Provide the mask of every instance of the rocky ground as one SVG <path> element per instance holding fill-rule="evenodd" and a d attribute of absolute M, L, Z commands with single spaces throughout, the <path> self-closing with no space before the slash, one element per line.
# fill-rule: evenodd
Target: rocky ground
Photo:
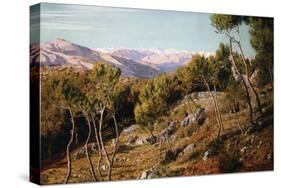
<path fill-rule="evenodd" d="M 247 110 L 243 109 L 237 113 L 239 121 L 235 120 L 234 115 L 224 111 L 223 106 L 220 107 L 223 113 L 224 130 L 220 139 L 216 139 L 218 127 L 215 120 L 213 110 L 211 105 L 211 99 L 207 93 L 203 92 L 191 95 L 200 106 L 205 109 L 199 113 L 191 103 L 187 96 L 172 107 L 167 116 L 160 117 L 155 123 L 154 134 L 158 136 L 154 142 L 149 133 L 138 125 L 133 125 L 125 129 L 121 132 L 119 146 L 114 165 L 112 178 L 113 180 L 146 179 L 163 177 L 184 176 L 238 172 L 244 172 L 268 170 L 273 170 L 273 116 L 272 91 L 266 89 L 260 92 L 264 106 L 264 116 L 256 115 L 257 125 L 251 125 L 247 117 Z M 72 173 L 69 182 L 88 182 L 92 181 L 85 153 L 82 147 L 72 151 L 73 164 L 72 165 Z M 66 158 L 52 165 L 41 173 L 41 184 L 48 184 L 63 183 L 66 174 L 67 166 Z M 98 161 L 98 156 L 95 145 L 90 145 L 91 159 L 96 168 Z M 102 161 L 102 171 L 103 179 L 107 181 L 107 169 L 106 162 Z M 113 149 L 112 141 L 107 141 L 106 147 L 111 155 Z M 224 93 L 218 93 L 219 104 L 223 104 L 224 97 Z M 186 118 L 185 109 L 195 112 L 189 115 L 190 119 Z M 200 118 L 206 120 L 199 124 Z M 238 123 L 242 125 L 242 130 L 239 128 Z"/>

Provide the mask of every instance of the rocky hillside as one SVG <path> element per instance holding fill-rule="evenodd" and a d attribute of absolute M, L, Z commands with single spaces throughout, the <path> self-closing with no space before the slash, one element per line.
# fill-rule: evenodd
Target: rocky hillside
<path fill-rule="evenodd" d="M 217 139 L 217 133 L 218 127 L 214 115 L 211 98 L 207 92 L 194 93 L 190 96 L 186 97 L 172 106 L 167 116 L 161 116 L 154 124 L 154 138 L 145 130 L 139 125 L 132 125 L 128 127 L 123 127 L 119 124 L 121 133 L 119 145 L 113 169 L 113 180 L 138 179 L 146 179 L 163 177 L 184 176 L 222 173 L 237 172 L 244 172 L 266 170 L 273 170 L 273 121 L 272 90 L 266 88 L 260 91 L 264 108 L 264 115 L 256 115 L 257 124 L 252 126 L 247 118 L 247 109 L 242 109 L 236 114 L 225 111 L 223 105 L 221 107 L 224 130 L 220 139 Z M 69 182 L 78 182 L 91 181 L 91 176 L 85 155 L 85 150 L 81 147 L 74 150 L 72 155 L 73 161 L 73 173 Z M 42 179 L 43 183 L 62 183 L 66 172 L 66 158 L 53 164 L 42 171 Z M 95 167 L 97 167 L 98 159 L 96 143 L 92 143 L 90 147 L 91 153 L 91 158 Z M 223 104 L 228 105 L 224 101 L 225 93 L 217 93 L 219 104 Z M 109 150 L 110 155 L 113 151 L 113 145 L 111 140 L 107 140 L 106 145 Z M 102 160 L 101 172 L 106 178 L 106 162 Z M 190 97 L 197 103 L 197 107 L 191 104 Z M 190 113 L 186 114 L 187 109 Z"/>

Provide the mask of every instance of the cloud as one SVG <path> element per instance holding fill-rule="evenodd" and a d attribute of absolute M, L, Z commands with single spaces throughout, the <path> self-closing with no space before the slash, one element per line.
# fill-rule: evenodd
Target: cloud
<path fill-rule="evenodd" d="M 129 13 L 143 12 L 147 10 L 143 9 L 127 8 L 115 7 L 97 6 L 93 6 L 75 5 L 66 5 L 63 7 L 70 11 L 78 11 L 87 12 L 85 11 L 92 12 L 124 12 L 131 12 Z"/>
<path fill-rule="evenodd" d="M 130 13 L 143 12 L 143 10 L 137 9 L 117 8 L 97 6 L 92 6 L 70 5 L 66 5 L 56 4 L 58 5 L 43 4 L 40 15 L 41 29 L 56 30 L 72 30 L 87 31 L 85 30 L 92 31 L 102 31 L 109 30 L 111 26 L 111 21 L 115 18 L 123 13 Z M 35 20 L 39 17 L 38 13 L 31 14 L 31 20 L 37 21 Z M 123 16 L 128 16 L 127 14 L 123 14 Z M 38 28 L 38 26 L 35 27 Z"/>
<path fill-rule="evenodd" d="M 109 30 L 105 27 L 103 27 L 96 25 L 86 25 L 71 23 L 73 22 L 64 23 L 46 22 L 42 22 L 40 26 L 42 30 L 43 29 L 60 30 L 68 30 L 85 31 L 102 31 Z"/>
<path fill-rule="evenodd" d="M 107 13 L 111 15 L 114 15 L 111 13 L 133 13 L 142 12 L 146 10 L 137 9 L 121 8 L 106 7 L 92 6 L 67 5 L 60 5 L 59 7 L 61 6 L 61 10 L 51 10 L 47 8 L 43 8 L 41 12 L 41 17 L 45 18 L 64 17 L 82 17 L 80 18 L 87 17 L 91 17 L 101 15 L 107 15 Z"/>

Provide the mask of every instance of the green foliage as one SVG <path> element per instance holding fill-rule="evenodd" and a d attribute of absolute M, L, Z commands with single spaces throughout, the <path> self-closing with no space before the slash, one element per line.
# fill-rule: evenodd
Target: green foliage
<path fill-rule="evenodd" d="M 240 109 L 247 101 L 247 98 L 242 86 L 241 83 L 237 82 L 233 76 L 231 74 L 225 90 L 226 96 L 225 94 L 224 101 L 226 101 L 222 104 L 224 104 L 223 108 L 225 112 L 229 112 L 231 110 L 236 107 L 236 109 L 239 102 Z"/>
<path fill-rule="evenodd" d="M 218 14 L 214 14 L 210 16 L 211 24 L 215 27 L 217 32 L 224 33 L 230 40 L 231 45 L 234 44 L 240 44 L 240 40 L 239 25 L 241 25 L 242 21 L 249 25 L 249 32 L 251 37 L 250 42 L 252 46 L 256 51 L 255 61 L 250 64 L 248 61 L 249 68 L 252 74 L 256 70 L 258 70 L 257 74 L 261 85 L 265 84 L 273 80 L 273 22 L 273 18 L 249 17 L 237 16 Z M 237 62 L 239 71 L 244 74 L 243 66 L 238 65 L 242 62 L 242 51 L 241 54 L 235 53 L 233 54 L 235 59 Z"/>
<path fill-rule="evenodd" d="M 115 106 L 117 101 L 115 100 L 119 97 L 116 97 L 115 88 L 121 74 L 121 70 L 114 67 L 110 65 L 101 63 L 96 63 L 89 75 L 89 80 L 90 78 L 91 84 L 95 84 L 95 95 L 91 95 L 92 93 L 91 91 L 89 96 L 90 100 L 96 100 L 98 104 L 105 106 L 111 109 L 115 108 Z"/>
<path fill-rule="evenodd" d="M 211 56 L 208 58 L 207 58 L 203 55 L 194 55 L 190 63 L 188 65 L 188 69 L 187 69 L 189 73 L 193 79 L 197 79 L 198 83 L 199 83 L 202 85 L 206 84 L 204 83 L 205 81 L 209 83 L 210 84 L 215 84 L 218 80 L 218 75 L 220 68 L 219 64 L 217 62 L 213 56 Z"/>
<path fill-rule="evenodd" d="M 253 48 L 256 50 L 257 54 L 260 54 L 265 55 L 268 53 L 273 54 L 273 19 L 271 18 L 251 17 L 250 16 L 248 23 L 250 28 L 249 32 L 251 37 L 250 42 Z"/>
<path fill-rule="evenodd" d="M 229 46 L 222 43 L 221 42 L 218 49 L 216 52 L 215 57 L 215 61 L 217 61 L 218 62 L 220 67 L 218 73 L 218 75 L 219 85 L 221 89 L 225 89 L 227 85 L 229 78 L 231 74 L 231 63 L 229 59 L 230 51 Z"/>
<path fill-rule="evenodd" d="M 177 67 L 176 73 L 176 77 L 178 81 L 179 85 L 180 88 L 181 86 L 181 89 L 186 91 L 186 94 L 193 91 L 197 91 L 202 90 L 202 88 L 198 83 L 198 79 L 197 79 L 194 77 L 192 75 L 189 71 L 189 70 L 188 66 L 183 66 L 178 68 Z"/>
<path fill-rule="evenodd" d="M 94 117 L 99 111 L 101 106 L 106 108 L 106 115 L 111 117 L 111 116 L 120 106 L 121 102 L 125 100 L 124 89 L 118 84 L 121 73 L 120 69 L 107 65 L 98 62 L 91 71 L 82 71 L 76 72 L 72 69 L 67 69 L 58 71 L 56 70 L 48 72 L 48 76 L 43 76 L 41 80 L 41 108 L 43 113 L 41 115 L 41 135 L 44 140 L 44 143 L 42 151 L 42 156 L 47 157 L 45 150 L 53 150 L 49 153 L 59 152 L 65 149 L 66 140 L 68 139 L 69 135 L 70 125 L 69 114 L 66 108 L 71 108 L 75 121 L 77 121 L 77 125 L 86 124 L 84 111 L 89 116 Z M 78 126 L 76 130 L 82 139 L 86 126 Z M 53 140 L 61 140 L 61 144 L 55 144 Z M 108 116 L 107 121 L 110 119 Z"/>
<path fill-rule="evenodd" d="M 168 99 L 170 95 L 171 87 L 170 89 L 171 83 L 171 81 L 164 75 L 160 75 L 151 80 L 147 80 L 147 81 L 143 86 L 140 91 L 139 98 L 139 102 L 136 106 L 135 111 L 134 109 L 135 117 L 137 122 L 143 124 L 149 124 L 151 123 L 157 118 L 164 113 L 165 113 L 168 107 Z"/>
<path fill-rule="evenodd" d="M 273 46 L 274 38 L 273 29 L 274 25 L 273 20 L 272 18 L 250 17 L 249 18 L 247 22 L 249 26 L 249 31 L 251 38 L 250 37 L 250 42 L 253 48 L 255 49 L 256 53 L 255 62 L 255 66 L 259 69 L 259 73 L 258 77 L 260 81 L 259 83 L 262 85 L 273 81 L 273 64 L 274 44 Z"/>
<path fill-rule="evenodd" d="M 242 23 L 243 17 L 241 16 L 228 15 L 222 14 L 214 14 L 210 16 L 211 21 L 213 26 L 218 30 L 216 31 L 222 32 L 228 30 L 230 30 L 236 27 Z"/>

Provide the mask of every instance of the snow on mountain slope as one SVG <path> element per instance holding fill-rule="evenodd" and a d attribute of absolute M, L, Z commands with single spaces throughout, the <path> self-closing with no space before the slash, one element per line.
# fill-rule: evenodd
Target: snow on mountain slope
<path fill-rule="evenodd" d="M 161 70 L 156 67 L 155 67 L 137 62 L 131 59 L 127 59 L 122 57 L 114 56 L 112 56 L 113 58 L 119 62 L 122 62 L 122 66 L 120 67 L 124 74 L 127 75 L 132 75 L 137 77 L 146 78 L 151 78 L 161 73 Z"/>
<path fill-rule="evenodd" d="M 62 39 L 56 39 L 56 40 L 45 43 L 40 46 L 33 43 L 30 47 L 30 63 L 36 66 L 40 65 L 46 67 L 71 67 L 79 69 L 91 69 L 96 62 L 102 62 L 110 64 L 121 69 L 123 75 L 128 76 L 133 76 L 143 78 L 150 78 L 162 72 L 159 69 L 153 65 L 150 65 L 146 63 L 139 63 L 132 59 L 128 59 L 120 57 L 115 56 L 87 48 L 67 41 Z"/>
<path fill-rule="evenodd" d="M 176 68 L 185 64 L 189 61 L 191 60 L 193 53 L 192 53 L 185 51 L 178 51 L 174 49 L 168 49 L 164 50 L 158 49 L 141 49 L 143 48 L 137 49 L 118 48 L 116 49 L 96 49 L 97 51 L 101 51 L 104 53 L 115 56 L 122 57 L 128 59 L 132 59 L 142 64 L 150 64 L 157 67 L 162 71 L 164 72 L 168 72 L 175 71 Z"/>
<path fill-rule="evenodd" d="M 110 48 L 112 49 L 100 48 L 92 49 L 72 43 L 63 39 L 58 39 L 44 43 L 40 46 L 35 44 L 30 45 L 30 58 L 31 64 L 38 66 L 38 65 L 48 67 L 71 67 L 79 69 L 91 69 L 96 62 L 104 62 L 115 66 L 121 69 L 123 75 L 130 76 L 134 76 L 142 78 L 151 78 L 163 72 L 173 72 L 179 67 L 184 65 L 189 62 L 195 53 L 184 51 L 180 51 L 173 49 L 165 49 L 165 50 L 154 48 L 149 48 L 145 49 L 141 48 L 136 49 L 128 48 Z M 212 53 L 198 52 L 208 56 Z"/>

